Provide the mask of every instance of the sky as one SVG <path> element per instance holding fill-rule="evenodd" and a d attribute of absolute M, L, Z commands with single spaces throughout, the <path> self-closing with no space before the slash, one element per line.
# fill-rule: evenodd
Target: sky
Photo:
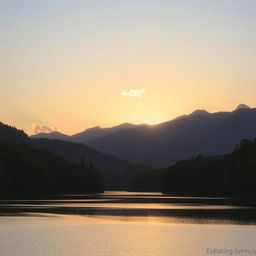
<path fill-rule="evenodd" d="M 0 0 L 0 121 L 24 130 L 30 134 L 37 132 L 56 130 L 69 134 L 73 134 L 94 126 L 108 127 L 127 122 L 138 124 L 143 123 L 155 124 L 172 119 L 180 115 L 188 114 L 197 109 L 205 109 L 211 112 L 232 110 L 241 102 L 256 108 L 255 98 L 256 89 L 256 0 L 82 0 Z"/>

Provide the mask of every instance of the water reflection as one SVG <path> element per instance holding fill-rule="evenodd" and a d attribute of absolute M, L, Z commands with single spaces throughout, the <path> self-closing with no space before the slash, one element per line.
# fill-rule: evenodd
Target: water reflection
<path fill-rule="evenodd" d="M 190 197 L 174 197 L 162 195 L 161 193 L 144 193 L 124 192 L 117 191 L 115 192 L 108 192 L 103 194 L 83 195 L 66 195 L 61 198 L 48 200 L 16 200 L 0 201 L 0 215 L 5 216 L 15 215 L 26 216 L 29 214 L 54 214 L 77 215 L 83 215 L 104 218 L 110 218 L 130 220 L 135 221 L 142 220 L 152 221 L 176 223 L 214 223 L 229 224 L 233 223 L 238 224 L 256 224 L 256 207 L 249 206 L 243 201 L 231 198 L 212 198 Z"/>

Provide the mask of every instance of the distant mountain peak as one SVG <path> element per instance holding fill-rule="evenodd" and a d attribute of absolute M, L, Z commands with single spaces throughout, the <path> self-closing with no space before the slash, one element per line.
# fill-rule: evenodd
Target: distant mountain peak
<path fill-rule="evenodd" d="M 114 127 L 119 128 L 128 128 L 126 127 L 130 128 L 129 127 L 137 126 L 133 124 L 126 122 L 128 123 L 123 123 Z"/>
<path fill-rule="evenodd" d="M 96 130 L 100 130 L 104 129 L 99 126 L 94 126 L 96 127 L 89 128 L 83 131 L 91 131 L 89 130 L 93 131 Z"/>
<path fill-rule="evenodd" d="M 249 109 L 251 108 L 247 105 L 245 104 L 239 104 L 234 111 L 236 111 L 242 109 Z"/>
<path fill-rule="evenodd" d="M 69 136 L 60 132 L 56 131 L 52 131 L 54 132 L 46 133 L 40 133 L 30 136 L 32 139 L 41 139 L 39 138 L 46 139 L 54 139 L 65 140 L 69 140 Z"/>
<path fill-rule="evenodd" d="M 59 134 L 64 135 L 64 134 L 58 131 L 52 131 L 54 132 L 50 132 L 50 134 L 56 134 L 54 135 Z M 48 132 L 48 134 L 49 134 L 49 133 Z"/>
<path fill-rule="evenodd" d="M 51 132 L 43 132 L 32 135 L 32 136 L 36 136 L 39 135 L 37 136 L 44 135 L 42 136 L 47 135 L 65 135 L 62 133 L 57 131 L 53 131 Z"/>
<path fill-rule="evenodd" d="M 189 115 L 192 116 L 204 116 L 209 115 L 209 112 L 205 110 L 199 110 L 201 109 L 197 110 L 196 110 Z"/>

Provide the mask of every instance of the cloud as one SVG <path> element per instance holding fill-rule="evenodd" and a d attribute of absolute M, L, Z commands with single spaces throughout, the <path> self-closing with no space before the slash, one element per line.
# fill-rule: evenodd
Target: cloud
<path fill-rule="evenodd" d="M 54 132 L 52 131 L 56 131 L 59 130 L 55 127 L 51 125 L 47 124 L 37 124 L 33 123 L 31 127 L 29 133 L 32 134 L 47 133 Z"/>
<path fill-rule="evenodd" d="M 144 89 L 128 89 L 124 91 L 120 94 L 123 96 L 135 97 L 139 98 L 143 96 L 142 95 L 147 91 Z"/>

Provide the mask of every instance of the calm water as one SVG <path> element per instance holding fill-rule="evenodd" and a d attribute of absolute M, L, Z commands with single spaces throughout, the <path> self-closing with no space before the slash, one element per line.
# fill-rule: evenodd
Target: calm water
<path fill-rule="evenodd" d="M 159 193 L 143 193 L 109 192 L 102 195 L 78 195 L 66 196 L 62 199 L 54 200 L 8 201 L 0 201 L 0 256 L 10 255 L 27 256 L 44 255 L 55 256 L 90 255 L 94 256 L 119 255 L 149 256 L 154 255 L 160 256 L 164 255 L 185 256 L 216 255 L 256 255 L 256 209 L 236 200 L 227 198 L 195 198 L 163 196 Z"/>

